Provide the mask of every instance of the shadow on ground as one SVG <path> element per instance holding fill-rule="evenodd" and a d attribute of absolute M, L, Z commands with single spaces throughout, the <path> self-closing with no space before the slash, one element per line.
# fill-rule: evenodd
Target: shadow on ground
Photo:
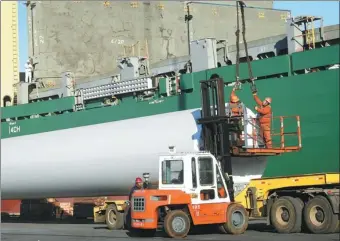
<path fill-rule="evenodd" d="M 22 219 L 18 217 L 5 217 L 7 218 L 2 218 L 1 223 L 20 223 L 43 224 L 94 224 L 93 219 L 78 219 L 70 217 L 60 220 L 61 219 L 45 220 L 28 220 Z M 206 226 L 193 227 L 189 234 L 218 234 L 220 233 L 216 226 L 217 225 L 204 225 Z M 271 226 L 267 226 L 266 223 L 260 222 L 254 223 L 250 222 L 247 230 L 250 230 L 260 232 L 274 233 L 275 229 Z M 105 224 L 101 224 L 103 225 L 93 227 L 93 229 L 105 229 L 109 230 Z M 163 236 L 162 232 L 157 232 L 155 236 Z M 133 236 L 132 232 L 131 235 L 127 230 L 127 235 L 132 237 Z"/>
<path fill-rule="evenodd" d="M 22 223 L 41 224 L 94 224 L 93 219 L 78 219 L 70 217 L 65 218 L 61 220 L 62 219 L 39 220 L 41 219 L 25 219 L 18 217 L 9 217 L 3 218 L 2 216 L 1 223 Z"/>

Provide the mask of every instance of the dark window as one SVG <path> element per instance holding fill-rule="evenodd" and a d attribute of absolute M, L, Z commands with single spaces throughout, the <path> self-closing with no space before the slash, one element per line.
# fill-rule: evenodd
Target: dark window
<path fill-rule="evenodd" d="M 201 190 L 200 193 L 200 199 L 203 200 L 210 200 L 215 199 L 215 190 L 213 189 L 204 189 L 206 190 Z"/>
<path fill-rule="evenodd" d="M 162 184 L 182 184 L 184 183 L 183 168 L 183 161 L 181 160 L 166 160 L 162 162 Z"/>
<path fill-rule="evenodd" d="M 216 169 L 217 185 L 218 197 L 221 198 L 225 198 L 227 197 L 227 193 L 224 185 L 222 179 L 223 178 L 221 172 L 219 170 L 217 165 L 216 164 Z"/>
<path fill-rule="evenodd" d="M 203 185 L 212 185 L 214 184 L 213 171 L 213 162 L 211 158 L 209 157 L 202 157 L 200 158 L 199 159 L 199 166 L 200 184 Z"/>
<path fill-rule="evenodd" d="M 192 178 L 193 188 L 197 188 L 197 181 L 196 168 L 196 164 L 194 156 L 192 159 Z"/>

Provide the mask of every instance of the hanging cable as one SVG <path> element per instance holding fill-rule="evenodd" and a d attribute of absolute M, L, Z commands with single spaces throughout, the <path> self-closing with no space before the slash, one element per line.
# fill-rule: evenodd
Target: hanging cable
<path fill-rule="evenodd" d="M 237 18 L 237 25 L 235 34 L 236 36 L 236 64 L 235 79 L 236 83 L 235 84 L 235 90 L 238 90 L 240 88 L 239 75 L 239 58 L 239 31 L 240 33 L 239 24 L 239 10 L 238 5 L 236 2 Z"/>
<path fill-rule="evenodd" d="M 252 92 L 256 92 L 257 91 L 253 75 L 252 70 L 248 53 L 248 51 L 246 39 L 245 33 L 246 33 L 245 21 L 244 10 L 245 5 L 243 1 L 238 1 L 239 4 L 241 9 L 242 27 L 242 32 L 244 45 L 246 56 L 248 68 L 249 74 L 249 79 L 251 82 L 251 88 Z"/>

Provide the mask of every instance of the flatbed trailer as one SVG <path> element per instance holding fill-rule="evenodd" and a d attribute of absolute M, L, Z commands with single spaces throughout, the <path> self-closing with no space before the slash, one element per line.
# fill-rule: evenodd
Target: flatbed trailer
<path fill-rule="evenodd" d="M 235 201 L 243 205 L 249 212 L 250 218 L 261 218 L 266 217 L 268 225 L 273 225 L 278 232 L 283 233 L 291 233 L 295 232 L 308 231 L 312 233 L 330 233 L 339 232 L 339 220 L 340 216 L 339 212 L 340 186 L 340 173 L 321 173 L 319 174 L 313 174 L 294 176 L 263 178 L 251 180 L 247 187 L 243 190 L 235 197 Z"/>

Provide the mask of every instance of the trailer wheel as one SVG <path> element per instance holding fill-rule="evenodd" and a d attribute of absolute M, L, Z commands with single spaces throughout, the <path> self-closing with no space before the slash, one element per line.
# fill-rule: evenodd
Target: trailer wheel
<path fill-rule="evenodd" d="M 106 215 L 106 223 L 107 227 L 111 230 L 115 230 L 122 229 L 124 224 L 124 218 L 123 214 L 119 212 L 114 204 L 111 204 L 107 207 L 105 217 Z"/>
<path fill-rule="evenodd" d="M 286 196 L 283 196 L 273 203 L 272 207 L 270 211 L 270 215 L 271 221 L 276 230 L 280 233 L 294 233 L 301 232 L 302 220 L 302 211 L 303 207 L 302 202 L 295 198 Z"/>
<path fill-rule="evenodd" d="M 340 221 L 338 217 L 337 226 L 335 230 L 335 233 L 340 233 Z"/>
<path fill-rule="evenodd" d="M 167 214 L 164 220 L 164 229 L 167 235 L 172 238 L 182 238 L 186 237 L 190 230 L 190 219 L 187 214 L 187 213 L 181 210 L 173 210 Z"/>
<path fill-rule="evenodd" d="M 321 196 L 317 196 L 310 200 L 309 200 L 305 207 L 304 212 L 304 219 L 306 227 L 311 233 L 318 234 L 333 233 L 337 231 L 338 227 L 338 219 L 336 214 L 334 214 L 331 206 L 329 202 L 325 197 Z"/>
<path fill-rule="evenodd" d="M 227 222 L 223 224 L 219 225 L 219 229 L 222 233 L 227 234 L 239 235 L 244 233 L 248 227 L 248 222 L 249 218 L 248 214 L 246 210 L 242 205 L 234 203 L 234 204 L 229 205 L 228 209 L 227 210 Z"/>

